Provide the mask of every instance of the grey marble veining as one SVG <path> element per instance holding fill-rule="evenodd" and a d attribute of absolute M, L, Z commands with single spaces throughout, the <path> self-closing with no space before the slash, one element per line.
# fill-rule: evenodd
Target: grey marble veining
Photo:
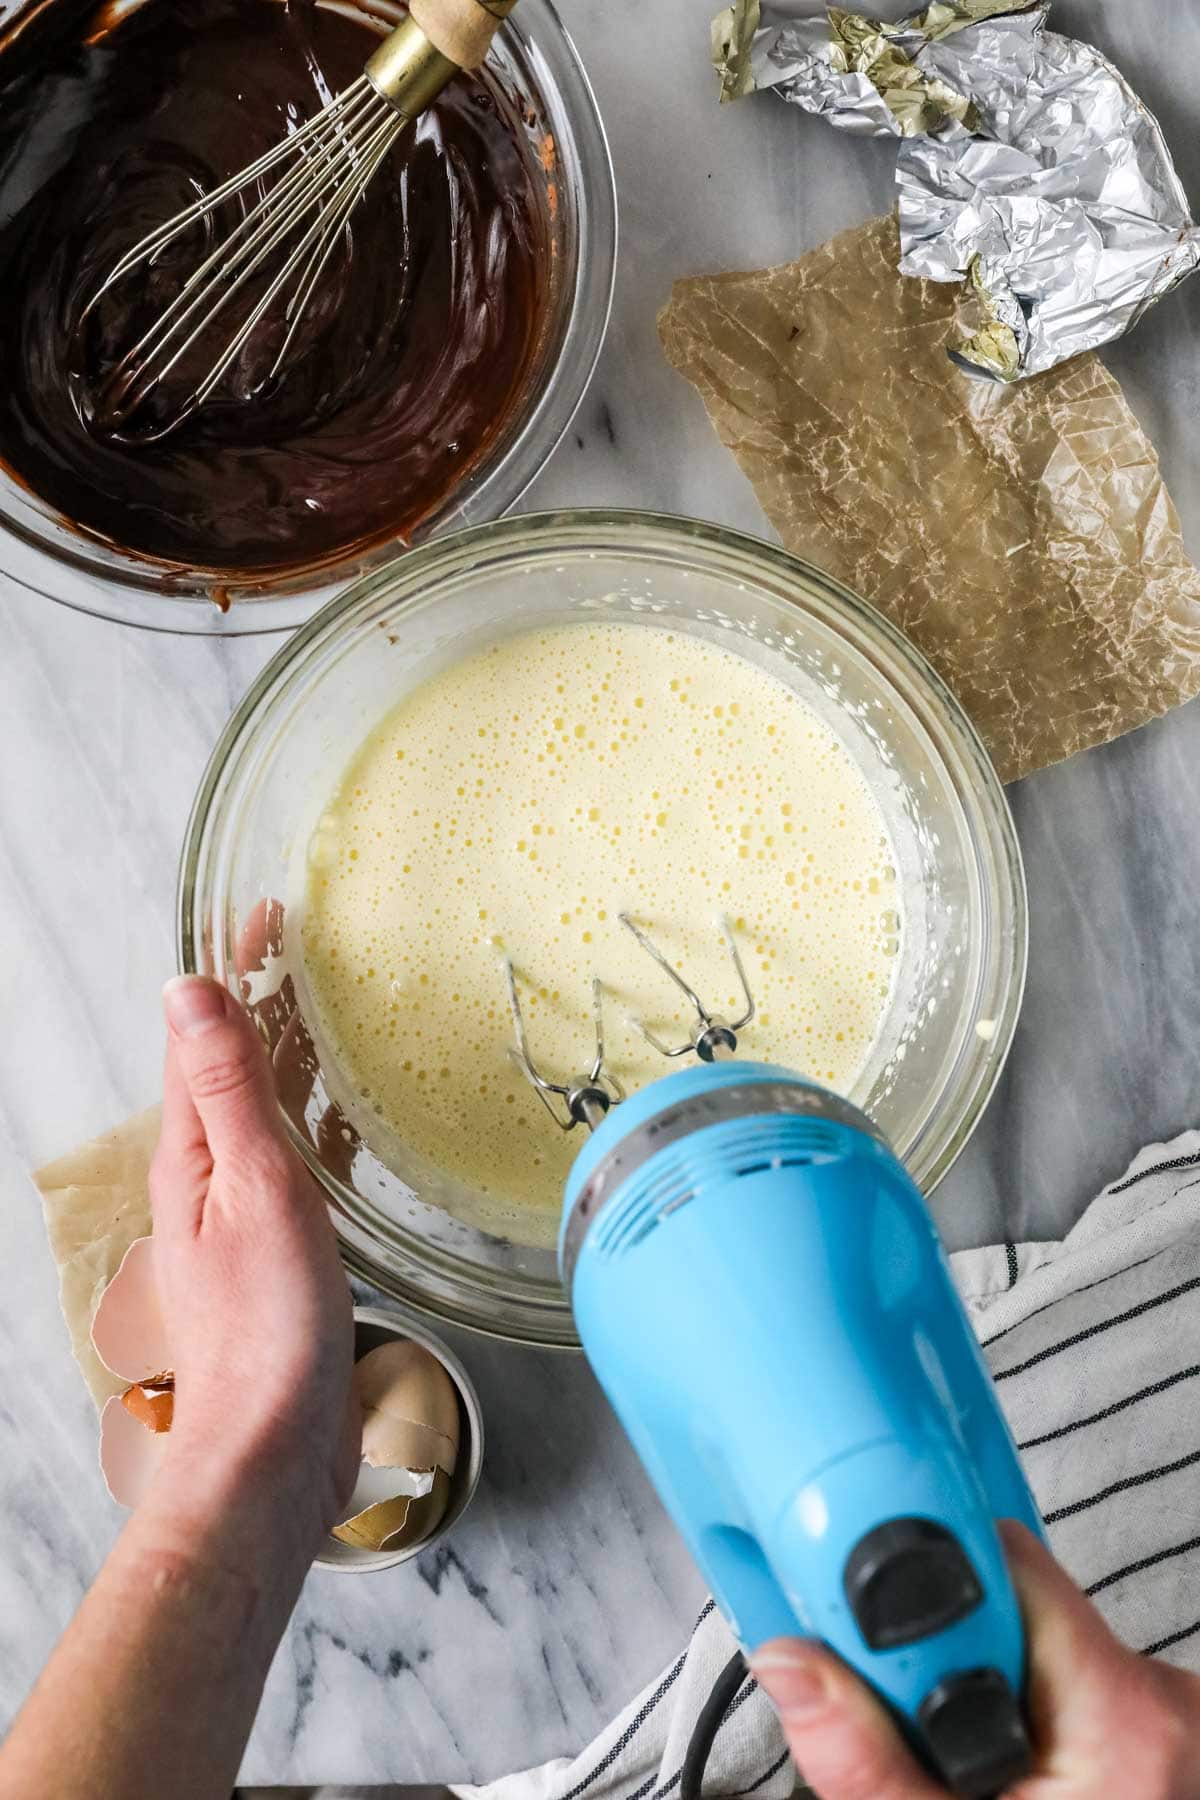
<path fill-rule="evenodd" d="M 5 635 L 0 667 L 0 1389 L 0 1729 L 22 1699 L 118 1528 L 94 1463 L 94 1420 L 66 1348 L 29 1168 L 145 1104 L 156 1093 L 160 1056 L 158 988 L 172 967 L 176 851 L 194 788 L 220 724 L 272 647 L 270 639 L 217 642 L 143 635 L 72 614 L 9 586 L 0 590 Z M 447 1546 L 376 1578 L 312 1575 L 275 1667 L 244 1769 L 254 1783 L 479 1778 L 576 1748 L 670 1656 L 691 1623 L 700 1585 L 581 1362 L 461 1340 L 490 1423 L 487 1471 L 477 1501 Z M 1031 887 L 1032 953 L 1026 1007 L 1009 1071 L 974 1141 L 934 1201 L 953 1247 L 1006 1235 L 1057 1236 L 1141 1144 L 1197 1123 L 1200 1028 L 1200 707 L 1190 706 L 1125 740 L 1029 779 L 1012 792 Z M 576 421 L 525 504 L 623 503 L 690 512 L 754 531 L 766 529 L 749 487 L 710 431 L 700 401 L 660 357 L 653 321 L 675 275 L 785 260 L 891 203 L 890 147 L 852 141 L 768 98 L 718 110 L 707 60 L 707 3 L 659 0 L 647 38 L 647 9 L 633 0 L 564 0 L 610 131 L 621 199 L 622 256 L 608 345 Z M 1200 547 L 1200 276 L 1165 302 L 1108 358 L 1159 449 L 1195 555 Z M 1163 122 L 1190 194 L 1200 203 L 1200 147 L 1191 74 L 1200 63 L 1200 15 L 1169 0 L 1060 0 L 1053 20 L 1108 49 Z"/>

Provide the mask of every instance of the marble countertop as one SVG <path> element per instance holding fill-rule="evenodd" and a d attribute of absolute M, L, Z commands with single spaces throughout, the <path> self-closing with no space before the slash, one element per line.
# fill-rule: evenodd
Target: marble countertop
<path fill-rule="evenodd" d="M 70 613 L 6 584 L 0 678 L 0 1218 L 0 1730 L 17 1708 L 119 1527 L 96 1470 L 94 1419 L 68 1352 L 29 1168 L 140 1108 L 156 1093 L 160 1060 L 159 985 L 172 970 L 175 862 L 186 812 L 214 736 L 273 641 L 176 639 L 142 634 Z M 489 1418 L 489 1460 L 478 1499 L 450 1541 L 405 1567 L 365 1580 L 314 1573 L 278 1657 L 243 1770 L 248 1783 L 482 1779 L 578 1747 L 677 1650 L 698 1605 L 699 1582 L 581 1360 L 459 1340 Z M 1200 1041 L 1200 706 L 1192 705 L 1129 738 L 1023 782 L 1011 793 L 1031 884 L 1032 946 L 1028 999 L 1006 1078 L 971 1146 L 934 1200 L 952 1248 L 1008 1236 L 1058 1236 L 1140 1145 L 1196 1123 L 1195 1047 Z M 639 0 L 569 0 L 566 9 L 610 130 L 621 200 L 622 255 L 609 341 L 574 426 L 528 497 L 527 506 L 609 502 L 678 510 L 765 532 L 752 492 L 711 433 L 697 396 L 664 364 L 654 318 L 675 275 L 783 261 L 891 203 L 891 149 L 853 140 L 766 98 L 718 111 L 707 56 L 708 3 L 658 0 L 651 56 L 642 49 L 646 12 Z M 1195 556 L 1200 548 L 1200 277 L 1169 298 L 1109 359 L 1159 450 Z M 1188 190 L 1200 201 L 1200 145 L 1190 72 L 1200 60 L 1200 18 L 1169 0 L 1057 0 L 1054 23 L 1100 43 L 1162 119 Z"/>

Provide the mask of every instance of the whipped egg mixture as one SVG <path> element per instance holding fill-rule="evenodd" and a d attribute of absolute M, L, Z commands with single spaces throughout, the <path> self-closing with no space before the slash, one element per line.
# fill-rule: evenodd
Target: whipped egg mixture
<path fill-rule="evenodd" d="M 512 1035 L 500 953 L 512 956 L 518 973 L 532 1056 L 559 1080 L 578 1074 L 592 1056 L 591 978 L 604 981 L 608 1067 L 629 1090 L 669 1070 L 628 1022 L 635 1011 L 658 1033 L 682 1042 L 691 1023 L 684 1001 L 617 920 L 628 909 L 716 1010 L 737 1011 L 740 991 L 716 922 L 730 919 L 758 1008 L 740 1048 L 849 1092 L 868 1057 L 887 1008 L 901 929 L 893 855 L 880 809 L 843 744 L 791 689 L 752 662 L 709 641 L 650 625 L 583 622 L 511 637 L 443 671 L 407 695 L 359 747 L 308 844 L 302 933 L 304 978 L 317 1026 L 342 1074 L 342 1101 L 362 1131 L 390 1137 L 519 1218 L 531 1210 L 555 1216 L 580 1133 L 562 1134 L 510 1058 Z"/>

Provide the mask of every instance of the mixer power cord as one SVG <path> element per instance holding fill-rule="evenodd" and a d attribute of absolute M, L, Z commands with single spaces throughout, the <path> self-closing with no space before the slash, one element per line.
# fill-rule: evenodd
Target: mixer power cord
<path fill-rule="evenodd" d="M 737 1694 L 750 1672 L 742 1652 L 738 1649 L 723 1668 L 698 1716 L 690 1738 L 680 1774 L 679 1800 L 701 1800 L 703 1779 L 717 1733 Z"/>

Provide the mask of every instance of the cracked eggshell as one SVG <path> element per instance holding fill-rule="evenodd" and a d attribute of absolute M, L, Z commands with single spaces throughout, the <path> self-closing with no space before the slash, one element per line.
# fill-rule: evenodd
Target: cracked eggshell
<path fill-rule="evenodd" d="M 92 1343 L 103 1364 L 120 1379 L 131 1384 L 147 1382 L 172 1370 L 172 1356 L 155 1280 L 152 1236 L 135 1239 L 100 1299 L 91 1326 Z"/>
<path fill-rule="evenodd" d="M 450 1500 L 450 1479 L 444 1469 L 439 1467 L 425 1471 L 390 1470 L 392 1494 L 355 1513 L 333 1529 L 332 1535 L 344 1544 L 368 1551 L 397 1551 L 421 1543 L 435 1531 L 446 1511 Z M 394 1493 L 397 1476 L 407 1477 L 406 1487 L 420 1487 L 420 1493 Z M 355 1503 L 360 1500 L 360 1489 L 356 1488 Z M 375 1471 L 376 1478 L 385 1471 Z"/>
<path fill-rule="evenodd" d="M 363 1415 L 362 1457 L 374 1469 L 409 1470 L 438 1469 L 448 1477 L 453 1475 L 459 1449 L 459 1402 L 453 1381 L 439 1360 L 422 1345 L 408 1339 L 388 1342 L 371 1351 L 356 1364 L 354 1375 Z"/>
<path fill-rule="evenodd" d="M 169 1433 L 150 1430 L 126 1408 L 123 1396 L 114 1396 L 106 1402 L 101 1415 L 100 1438 L 100 1462 L 105 1481 L 112 1498 L 120 1504 L 132 1508 L 146 1491 L 158 1470 L 169 1442 Z"/>
<path fill-rule="evenodd" d="M 422 1498 L 432 1490 L 434 1469 L 415 1470 L 404 1468 L 374 1468 L 362 1462 L 351 1498 L 343 1514 L 342 1524 L 372 1506 L 399 1497 Z"/>
<path fill-rule="evenodd" d="M 174 1386 L 163 1384 L 131 1385 L 119 1398 L 126 1410 L 150 1431 L 156 1433 L 165 1433 L 170 1431 L 173 1422 L 174 1402 Z"/>

